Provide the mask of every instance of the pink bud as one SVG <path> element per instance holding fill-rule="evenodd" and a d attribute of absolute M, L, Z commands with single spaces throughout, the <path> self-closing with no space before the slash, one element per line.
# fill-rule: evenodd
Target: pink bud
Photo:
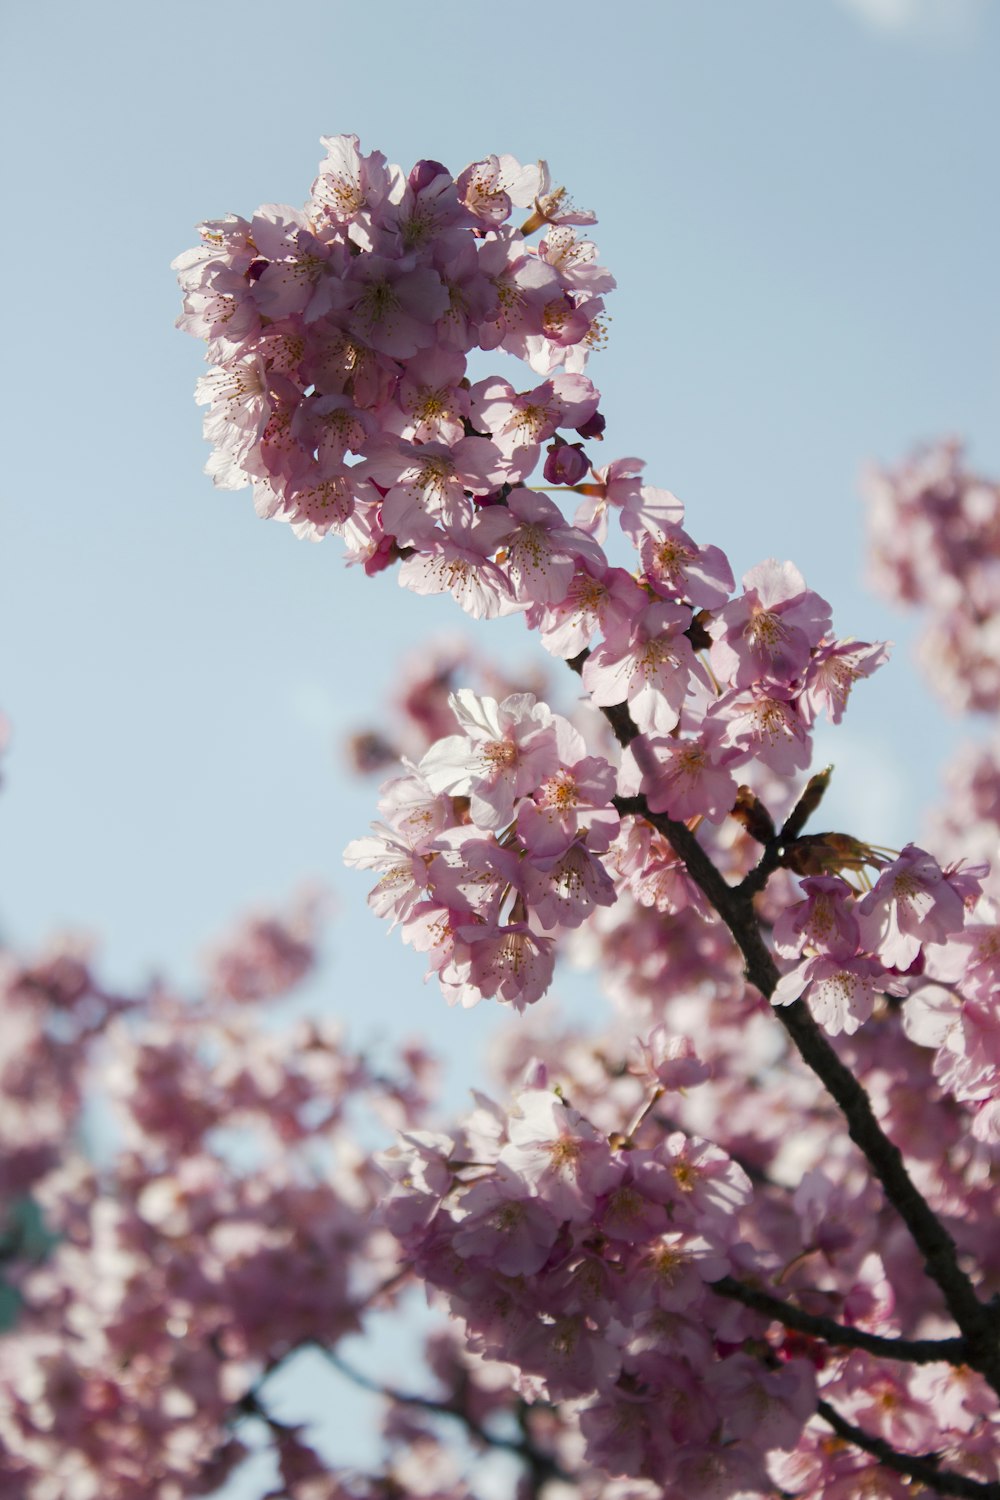
<path fill-rule="evenodd" d="M 578 426 L 576 430 L 579 436 L 584 439 L 602 439 L 606 425 L 605 417 L 599 412 L 595 412 L 587 421 Z"/>
<path fill-rule="evenodd" d="M 423 159 L 415 164 L 408 175 L 408 185 L 418 194 L 430 185 L 437 177 L 442 176 L 450 177 L 448 170 L 444 165 L 434 159 Z"/>
<path fill-rule="evenodd" d="M 573 486 L 580 482 L 589 471 L 590 466 L 581 444 L 569 444 L 557 438 L 548 448 L 543 473 L 545 480 L 551 484 L 563 484 Z"/>
<path fill-rule="evenodd" d="M 364 571 L 369 576 L 373 576 L 378 573 L 393 565 L 402 555 L 396 543 L 395 537 L 387 534 L 382 537 L 374 553 L 364 561 Z"/>

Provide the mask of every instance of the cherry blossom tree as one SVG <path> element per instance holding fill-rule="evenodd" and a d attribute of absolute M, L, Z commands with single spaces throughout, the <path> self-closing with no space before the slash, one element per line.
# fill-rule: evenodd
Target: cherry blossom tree
<path fill-rule="evenodd" d="M 927 843 L 889 851 L 820 821 L 830 771 L 811 769 L 817 719 L 842 720 L 852 688 L 886 664 L 887 646 L 836 634 L 830 608 L 791 561 L 766 557 L 737 582 L 722 548 L 694 540 L 684 506 L 632 457 L 595 461 L 608 432 L 587 367 L 614 283 L 587 234 L 594 221 L 537 165 L 495 155 L 453 174 L 434 160 L 403 170 L 346 136 L 332 137 L 304 209 L 272 205 L 201 225 L 199 246 L 178 258 L 183 330 L 207 341 L 210 370 L 197 385 L 216 486 L 252 489 L 257 512 L 316 542 L 332 534 L 375 587 L 450 595 L 475 620 L 519 615 L 551 662 L 532 683 L 512 681 L 466 651 L 425 652 L 401 681 L 396 726 L 358 735 L 358 769 L 388 771 L 371 831 L 350 842 L 346 862 L 375 881 L 368 901 L 423 958 L 448 1006 L 496 1002 L 512 1012 L 488 1082 L 459 1119 L 435 1103 L 433 1058 L 419 1046 L 376 1057 L 324 1019 L 276 1028 L 270 1013 L 315 963 L 320 901 L 250 918 L 212 956 L 200 995 L 108 993 L 84 950 L 4 957 L 3 1265 L 13 1300 L 0 1350 L 0 1493 L 36 1500 L 173 1500 L 216 1491 L 245 1459 L 248 1432 L 266 1435 L 280 1474 L 269 1500 L 455 1499 L 488 1491 L 491 1454 L 514 1463 L 523 1500 L 1000 1496 L 1000 1257 L 994 1223 L 1000 1119 L 1000 893 L 991 867 L 1000 823 L 1000 767 L 989 746 L 964 757 Z M 955 444 L 873 478 L 874 563 L 883 586 L 930 609 L 926 656 L 961 706 L 996 707 L 1000 489 L 966 473 Z M 385 1459 L 365 1473 L 322 1458 L 312 1433 L 273 1414 L 269 1383 L 306 1348 L 381 1399 Z M 440 1312 L 421 1371 L 383 1383 L 355 1370 L 341 1345 L 418 1286 Z M 549 991 L 561 956 L 596 970 L 612 1006 L 600 1032 L 553 1016 Z M 494 351 L 522 361 L 522 389 L 481 369 Z M 88 1152 L 94 1095 L 115 1121 Z"/>

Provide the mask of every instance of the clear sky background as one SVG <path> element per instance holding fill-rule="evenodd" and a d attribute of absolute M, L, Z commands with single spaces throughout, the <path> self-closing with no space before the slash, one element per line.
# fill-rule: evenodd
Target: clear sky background
<path fill-rule="evenodd" d="M 858 692 L 845 729 L 820 748 L 838 767 L 829 821 L 896 846 L 915 833 L 957 729 L 932 702 L 907 657 L 914 630 L 865 592 L 859 474 L 867 458 L 895 461 L 915 443 L 948 432 L 967 438 L 977 468 L 1000 472 L 997 147 L 1000 5 L 986 0 L 676 0 L 614 5 L 344 3 L 178 0 L 168 6 L 9 0 L 3 18 L 6 231 L 0 249 L 5 270 L 2 705 L 13 726 L 0 811 L 3 935 L 26 946 L 65 926 L 98 933 L 111 977 L 125 983 L 161 967 L 190 981 L 199 951 L 246 906 L 280 901 L 308 876 L 337 889 L 326 997 L 365 1034 L 424 1030 L 456 1063 L 449 1088 L 458 1099 L 493 1017 L 452 1012 L 365 908 L 366 879 L 342 870 L 339 853 L 373 816 L 374 791 L 347 777 L 338 740 L 376 717 L 403 655 L 421 636 L 469 627 L 451 600 L 427 601 L 343 567 L 335 538 L 315 547 L 254 516 L 249 495 L 213 491 L 192 394 L 202 349 L 172 328 L 179 300 L 169 265 L 202 218 L 304 200 L 320 158 L 319 135 L 351 131 L 405 166 L 426 155 L 458 169 L 491 151 L 549 159 L 555 178 L 601 218 L 594 236 L 617 280 L 608 348 L 591 363 L 609 425 L 601 458 L 644 456 L 649 480 L 683 497 L 694 536 L 725 547 L 738 574 L 767 555 L 792 558 L 832 605 L 840 633 L 898 641 L 894 664 Z M 511 621 L 475 632 L 516 661 L 537 650 Z"/>

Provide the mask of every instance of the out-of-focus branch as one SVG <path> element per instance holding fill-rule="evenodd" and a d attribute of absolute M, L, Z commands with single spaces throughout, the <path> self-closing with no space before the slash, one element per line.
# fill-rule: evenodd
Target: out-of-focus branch
<path fill-rule="evenodd" d="M 512 1453 L 527 1465 L 536 1489 L 545 1481 L 559 1479 L 568 1483 L 571 1479 L 550 1456 L 537 1449 L 532 1442 L 525 1421 L 520 1422 L 522 1438 L 507 1438 L 489 1431 L 460 1403 L 402 1391 L 376 1380 L 355 1369 L 333 1350 L 324 1350 L 326 1357 L 331 1365 L 358 1387 L 395 1403 L 420 1409 L 436 1416 L 446 1417 L 461 1422 L 471 1437 L 485 1446 Z"/>

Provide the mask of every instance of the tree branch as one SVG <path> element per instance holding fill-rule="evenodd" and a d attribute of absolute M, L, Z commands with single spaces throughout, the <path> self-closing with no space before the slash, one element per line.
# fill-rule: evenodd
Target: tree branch
<path fill-rule="evenodd" d="M 948 1362 L 954 1365 L 965 1363 L 967 1346 L 963 1338 L 914 1340 L 881 1336 L 838 1323 L 835 1319 L 812 1314 L 767 1292 L 727 1276 L 708 1285 L 718 1294 L 739 1302 L 752 1309 L 768 1315 L 788 1328 L 810 1335 L 834 1347 L 855 1348 L 883 1358 L 914 1363 Z"/>
<path fill-rule="evenodd" d="M 1000 1495 L 1000 1483 L 979 1481 L 952 1471 L 939 1469 L 935 1456 L 912 1456 L 894 1449 L 882 1439 L 869 1435 L 843 1418 L 826 1401 L 818 1402 L 818 1413 L 839 1436 L 876 1458 L 887 1467 L 925 1485 L 936 1493 L 948 1496 L 969 1497 L 969 1500 L 997 1500 Z"/>
<path fill-rule="evenodd" d="M 761 858 L 756 866 L 745 876 L 736 889 L 743 895 L 750 896 L 764 889 L 769 879 L 781 865 L 781 858 L 784 847 L 800 835 L 807 821 L 818 806 L 829 783 L 833 767 L 828 767 L 823 771 L 812 776 L 780 830 L 767 840 Z"/>
<path fill-rule="evenodd" d="M 445 1401 L 415 1393 L 403 1392 L 385 1385 L 355 1369 L 333 1350 L 325 1349 L 324 1353 L 330 1364 L 360 1388 L 401 1405 L 415 1407 L 434 1415 L 447 1417 L 462 1422 L 471 1436 L 484 1445 L 512 1453 L 527 1464 L 536 1487 L 544 1481 L 558 1479 L 570 1484 L 571 1478 L 552 1458 L 536 1449 L 529 1437 L 524 1422 L 520 1422 L 523 1437 L 519 1439 L 501 1437 L 485 1428 L 466 1410 L 454 1401 Z"/>

